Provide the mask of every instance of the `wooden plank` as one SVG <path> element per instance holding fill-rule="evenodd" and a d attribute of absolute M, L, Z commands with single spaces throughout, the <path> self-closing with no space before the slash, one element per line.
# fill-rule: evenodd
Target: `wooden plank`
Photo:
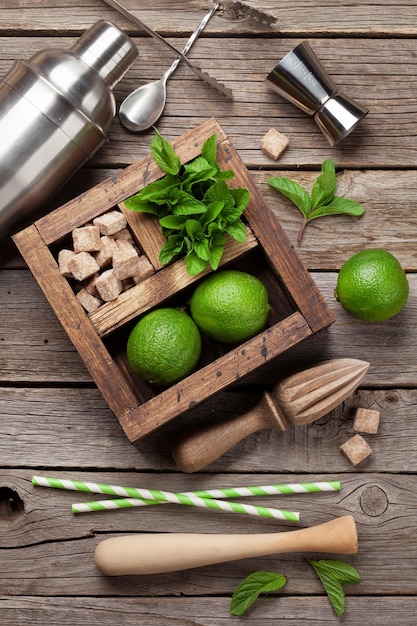
<path fill-rule="evenodd" d="M 230 626 L 236 625 L 236 617 L 229 615 L 230 597 L 208 598 L 117 598 L 83 599 L 76 597 L 61 598 L 24 596 L 18 599 L 2 596 L 0 600 L 0 609 L 8 622 L 17 624 L 21 620 L 26 620 L 35 626 L 72 626 L 75 620 L 79 623 L 104 626 L 112 626 L 116 619 L 125 626 L 134 626 L 140 621 L 141 626 L 176 626 L 180 623 L 185 624 L 197 623 L 201 626 L 211 626 L 215 625 Z M 289 625 L 296 620 L 300 624 L 319 619 L 322 626 L 334 625 L 338 623 L 327 598 L 322 596 L 310 597 L 287 597 L 279 593 L 259 598 L 254 607 L 244 615 L 245 624 L 252 626 L 272 626 L 279 622 L 284 625 Z M 373 626 L 376 622 L 381 626 L 392 626 L 392 615 L 395 615 L 395 626 L 410 626 L 413 622 L 417 610 L 415 598 L 409 597 L 400 598 L 372 596 L 362 598 L 355 596 L 353 589 L 348 592 L 343 624 L 347 626 Z"/>
<path fill-rule="evenodd" d="M 310 338 L 273 362 L 264 366 L 258 376 L 250 377 L 245 384 L 273 385 L 279 375 L 324 359 L 346 357 L 358 358 L 358 354 L 372 364 L 365 381 L 368 386 L 386 387 L 397 386 L 415 386 L 417 382 L 416 358 L 417 350 L 417 337 L 414 331 L 417 311 L 417 274 L 409 273 L 410 295 L 407 305 L 397 317 L 380 324 L 368 324 L 355 319 L 348 315 L 335 300 L 333 293 L 338 276 L 331 272 L 315 272 L 311 274 L 337 320 L 328 330 Z M 2 343 L 0 377 L 1 382 L 28 383 L 33 384 L 37 382 L 68 384 L 93 382 L 91 378 L 35 281 L 29 272 L 3 270 L 0 274 L 0 303 L 3 321 L 1 335 Z"/>
<path fill-rule="evenodd" d="M 27 468 L 45 467 L 66 469 L 95 467 L 104 470 L 112 467 L 120 469 L 134 468 L 138 471 L 157 471 L 174 472 L 169 484 L 175 479 L 176 468 L 170 452 L 174 442 L 196 424 L 214 423 L 241 415 L 259 400 L 262 391 L 222 392 L 133 446 L 129 443 L 115 418 L 96 389 L 73 388 L 19 388 L 1 387 L 0 392 L 0 413 L 4 434 L 0 439 L 0 450 L 3 466 L 12 468 L 23 459 Z M 381 418 L 379 434 L 366 438 L 373 451 L 368 463 L 358 469 L 363 472 L 382 472 L 417 473 L 417 393 L 416 389 L 392 389 L 372 390 L 364 388 L 354 394 L 326 417 L 305 427 L 288 427 L 285 432 L 270 429 L 261 431 L 245 439 L 210 465 L 206 470 L 216 478 L 216 472 L 295 472 L 357 472 L 340 452 L 339 447 L 354 434 L 352 429 L 353 413 L 358 406 L 380 411 Z M 184 486 L 191 485 L 185 475 L 180 474 Z M 195 485 L 202 475 L 198 473 Z"/>
<path fill-rule="evenodd" d="M 416 168 L 416 136 L 413 120 L 414 86 L 417 74 L 413 40 L 406 38 L 395 39 L 345 38 L 340 39 L 316 38 L 312 44 L 322 63 L 341 89 L 369 107 L 370 113 L 352 134 L 336 148 L 332 149 L 312 119 L 266 87 L 263 81 L 275 65 L 300 39 L 259 37 L 228 39 L 227 49 L 219 47 L 219 41 L 202 38 L 194 59 L 235 91 L 235 103 L 217 96 L 216 92 L 181 65 L 170 81 L 166 108 L 157 128 L 170 139 L 178 137 L 210 115 L 219 120 L 247 166 L 275 165 L 263 155 L 258 142 L 272 125 L 289 137 L 291 146 L 281 157 L 278 165 L 294 168 L 319 166 L 330 155 L 345 167 Z M 99 167 L 129 165 L 147 154 L 152 131 L 140 135 L 129 133 L 115 120 L 109 134 L 109 142 L 101 148 L 90 163 Z M 129 71 L 114 91 L 118 104 L 134 89 L 145 82 L 159 78 L 172 59 L 167 55 L 164 64 L 156 65 L 161 53 L 157 42 L 147 40 L 147 46 L 152 46 L 148 55 L 141 48 L 140 63 Z M 29 56 L 49 43 L 40 37 L 29 41 L 31 48 L 22 49 L 24 56 Z M 4 74 L 16 56 L 15 41 L 6 40 L 10 49 L 8 62 L 3 62 Z M 59 38 L 54 45 L 68 46 L 68 40 Z M 254 68 L 253 58 L 260 58 Z M 241 50 L 249 50 L 250 54 L 243 54 Z M 0 50 L 4 41 L 0 40 Z"/>
<path fill-rule="evenodd" d="M 167 504 L 133 510 L 85 514 L 74 517 L 70 508 L 70 503 L 95 498 L 84 494 L 33 487 L 29 484 L 30 474 L 24 481 L 21 471 L 8 474 L 1 470 L 2 484 L 14 485 L 24 499 L 26 511 L 14 515 L 1 537 L 0 576 L 2 592 L 10 596 L 58 596 L 101 597 L 111 595 L 117 597 L 162 597 L 167 595 L 200 596 L 229 596 L 248 573 L 260 569 L 285 574 L 288 578 L 287 595 L 322 595 L 320 584 L 306 563 L 307 553 L 273 554 L 154 576 L 123 577 L 111 579 L 102 576 L 94 565 L 93 556 L 96 546 L 106 537 L 143 532 L 196 532 L 237 534 L 289 532 L 295 529 L 294 525 L 277 521 Z M 351 591 L 358 597 L 373 595 L 416 595 L 417 585 L 414 575 L 417 540 L 415 532 L 416 484 L 412 477 L 396 476 L 384 473 L 365 475 L 358 473 L 352 476 L 341 474 L 342 490 L 339 494 L 307 494 L 285 497 L 285 506 L 299 506 L 303 521 L 296 528 L 311 527 L 348 512 L 356 518 L 359 534 L 359 553 L 343 559 L 355 565 L 364 580 Z M 251 476 L 217 475 L 209 482 L 219 486 L 240 485 L 242 480 L 265 481 L 265 473 Z M 167 487 L 177 484 L 173 474 L 166 476 L 142 477 Z M 86 472 L 85 478 L 124 478 L 115 474 Z M 272 474 L 268 478 L 272 481 L 292 481 L 293 475 Z M 251 498 L 251 502 L 271 504 L 271 499 Z M 401 560 L 401 567 L 393 572 L 392 560 Z M 300 475 L 299 480 L 311 480 L 311 475 Z M 205 486 L 206 481 L 199 476 L 199 484 Z M 55 566 L 55 575 L 50 575 L 53 562 Z M 183 476 L 182 485 L 191 484 Z M 404 525 L 411 530 L 405 536 Z M 322 473 L 317 479 L 327 479 Z M 76 567 L 77 576 L 72 575 Z"/>
<path fill-rule="evenodd" d="M 411 36 L 416 33 L 417 12 L 413 0 L 402 2 L 400 12 L 394 0 L 383 0 L 377 4 L 384 9 L 376 11 L 372 4 L 347 2 L 342 12 L 335 7 L 331 10 L 326 2 L 296 0 L 289 8 L 285 5 L 277 7 L 276 0 L 251 0 L 251 5 L 272 14 L 278 18 L 277 23 L 268 29 L 245 17 L 235 20 L 219 15 L 207 26 L 207 33 L 226 35 L 258 34 L 267 31 L 296 36 L 300 33 L 304 36 L 331 34 L 335 37 L 339 34 L 361 34 Z M 138 33 L 138 29 L 114 10 L 99 2 L 90 3 L 86 0 L 82 0 L 76 4 L 62 0 L 55 0 L 52 8 L 46 0 L 40 0 L 35 6 L 28 0 L 19 0 L 19 11 L 15 10 L 12 0 L 5 0 L 2 12 L 2 32 L 25 32 L 45 30 L 59 34 L 63 32 L 78 32 L 88 27 L 98 19 L 108 19 L 133 32 Z M 146 23 L 163 34 L 190 33 L 207 10 L 207 4 L 202 0 L 196 0 L 185 9 L 180 5 L 173 11 L 165 0 L 154 1 L 151 6 L 141 5 L 140 10 L 134 0 L 124 0 L 124 5 Z M 76 12 L 77 20 L 73 19 Z M 49 11 L 45 13 L 45 6 Z"/>
<path fill-rule="evenodd" d="M 417 186 L 417 170 L 373 170 L 345 169 L 334 153 L 329 156 L 335 159 L 338 175 L 337 193 L 353 199 L 365 206 L 365 213 L 360 219 L 346 216 L 333 216 L 312 221 L 307 228 L 301 246 L 296 243 L 297 232 L 300 225 L 301 215 L 294 205 L 270 187 L 267 182 L 268 178 L 276 175 L 289 177 L 298 182 L 310 191 L 319 172 L 319 168 L 305 170 L 273 169 L 251 170 L 250 175 L 296 250 L 298 255 L 309 270 L 337 271 L 348 255 L 368 247 L 383 247 L 396 255 L 406 270 L 410 272 L 417 272 L 417 259 L 415 253 L 415 241 L 417 237 L 417 219 L 415 215 L 415 190 Z M 76 196 L 120 174 L 120 170 L 108 169 L 86 169 L 74 176 L 70 184 L 57 195 L 54 201 L 56 207 L 65 204 L 71 196 Z M 23 268 L 24 264 L 12 241 L 0 247 L 0 268 Z M 77 206 L 71 205 L 75 212 Z"/>

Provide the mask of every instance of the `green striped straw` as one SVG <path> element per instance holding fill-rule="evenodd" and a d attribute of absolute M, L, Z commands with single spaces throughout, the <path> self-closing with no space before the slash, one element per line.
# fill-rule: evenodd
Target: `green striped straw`
<path fill-rule="evenodd" d="M 213 496 L 218 495 L 224 498 L 229 497 L 232 493 L 236 496 L 245 495 L 265 495 L 271 492 L 273 486 L 261 487 L 229 488 L 218 490 L 193 492 L 173 493 L 164 491 L 135 488 L 71 480 L 62 480 L 50 477 L 33 476 L 32 481 L 33 485 L 111 495 L 124 496 L 120 499 L 74 504 L 71 509 L 76 513 L 123 508 L 168 502 L 213 509 L 292 521 L 299 521 L 299 513 L 285 510 L 281 510 L 232 502 L 221 502 Z M 275 493 L 284 492 L 290 485 L 277 486 Z M 314 490 L 324 490 L 318 488 L 318 482 Z M 281 487 L 282 491 L 277 490 Z"/>
<path fill-rule="evenodd" d="M 223 511 L 283 520 L 289 521 L 298 522 L 300 517 L 300 513 L 291 511 L 244 504 L 211 498 L 202 498 L 195 496 L 185 496 L 179 493 L 174 493 L 163 491 L 157 491 L 154 497 L 161 501 L 175 503 L 189 506 Z M 143 505 L 143 499 L 127 498 L 88 502 L 72 504 L 72 513 L 84 513 L 133 507 Z"/>

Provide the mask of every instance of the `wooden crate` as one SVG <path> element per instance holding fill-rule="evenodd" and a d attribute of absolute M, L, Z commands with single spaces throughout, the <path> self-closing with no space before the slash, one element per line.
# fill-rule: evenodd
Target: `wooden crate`
<path fill-rule="evenodd" d="M 123 201 L 164 174 L 154 162 L 152 155 L 126 168 L 116 177 L 108 179 L 37 221 L 14 236 L 14 241 L 108 404 L 131 442 L 137 441 L 186 411 L 246 376 L 313 334 L 327 327 L 334 321 L 333 316 L 314 283 L 252 180 L 248 171 L 228 138 L 215 119 L 211 119 L 172 143 L 183 164 L 198 155 L 205 140 L 216 132 L 218 145 L 218 162 L 226 169 L 232 169 L 236 176 L 229 184 L 249 189 L 251 198 L 245 213 L 248 232 L 247 240 L 243 245 L 231 240 L 226 245 L 221 265 L 256 274 L 268 288 L 271 311 L 267 329 L 241 345 L 230 347 L 205 339 L 202 356 L 198 369 L 183 380 L 163 390 L 152 387 L 134 375 L 127 364 L 125 349 L 128 334 L 138 316 L 159 305 L 170 306 L 184 305 L 196 282 L 212 270 L 193 277 L 187 274 L 183 260 L 178 260 L 165 267 L 159 265 L 157 259 L 160 243 L 159 226 L 151 216 L 133 213 L 124 208 Z M 57 262 L 57 252 L 74 229 L 117 206 L 125 213 L 133 236 L 155 267 L 154 274 L 89 315 L 82 308 L 68 279 L 61 275 Z"/>

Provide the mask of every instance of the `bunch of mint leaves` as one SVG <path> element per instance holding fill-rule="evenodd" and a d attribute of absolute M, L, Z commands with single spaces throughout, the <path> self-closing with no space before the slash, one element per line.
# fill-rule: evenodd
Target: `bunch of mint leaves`
<path fill-rule="evenodd" d="M 200 156 L 183 165 L 169 142 L 156 129 L 151 144 L 152 155 L 155 161 L 165 173 L 164 177 L 149 184 L 138 193 L 124 201 L 125 206 L 132 211 L 149 213 L 155 215 L 167 240 L 159 252 L 159 260 L 164 266 L 176 257 L 185 257 L 185 265 L 189 275 L 198 275 L 209 265 L 215 271 L 218 267 L 223 254 L 227 234 L 242 244 L 246 238 L 246 229 L 241 217 L 249 201 L 250 195 L 246 188 L 229 188 L 226 182 L 234 177 L 233 170 L 224 170 L 217 164 L 217 135 L 213 135 L 204 142 Z"/>
<path fill-rule="evenodd" d="M 342 561 L 336 560 L 313 560 L 308 561 L 314 569 L 321 581 L 337 617 L 341 619 L 345 610 L 345 596 L 343 584 L 355 584 L 361 582 L 361 577 L 354 567 Z M 233 594 L 230 606 L 230 615 L 242 616 L 246 610 L 251 607 L 261 593 L 266 593 L 280 589 L 286 584 L 287 578 L 281 574 L 259 570 L 248 575 L 237 588 Z"/>
<path fill-rule="evenodd" d="M 273 188 L 292 201 L 299 209 L 304 217 L 297 236 L 297 241 L 300 245 L 306 225 L 312 220 L 317 218 L 331 215 L 342 214 L 354 216 L 361 216 L 364 212 L 364 208 L 355 201 L 335 195 L 336 192 L 337 180 L 334 162 L 330 158 L 322 163 L 322 172 L 318 177 L 313 186 L 310 194 L 297 182 L 285 177 L 278 176 L 269 178 L 267 182 Z"/>

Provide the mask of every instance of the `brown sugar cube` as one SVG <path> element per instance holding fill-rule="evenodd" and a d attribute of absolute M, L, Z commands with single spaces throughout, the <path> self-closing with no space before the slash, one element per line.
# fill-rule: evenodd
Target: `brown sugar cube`
<path fill-rule="evenodd" d="M 112 301 L 118 297 L 122 291 L 123 286 L 122 281 L 117 278 L 114 273 L 113 269 L 110 269 L 103 272 L 99 277 L 96 282 L 96 287 L 99 294 L 102 300 L 106 302 Z"/>
<path fill-rule="evenodd" d="M 79 281 L 82 281 L 99 271 L 99 267 L 94 257 L 90 253 L 86 252 L 79 252 L 74 255 L 68 262 L 68 268 L 71 272 L 74 278 Z"/>
<path fill-rule="evenodd" d="M 380 415 L 379 411 L 363 408 L 358 408 L 355 413 L 353 424 L 353 430 L 356 432 L 360 432 L 372 434 L 376 434 L 378 430 L 379 426 Z"/>
<path fill-rule="evenodd" d="M 77 298 L 80 303 L 87 312 L 87 313 L 91 313 L 97 310 L 103 303 L 101 299 L 89 293 L 88 293 L 86 289 L 82 288 L 76 295 Z"/>
<path fill-rule="evenodd" d="M 138 253 L 132 244 L 124 240 L 117 240 L 116 245 L 116 249 L 113 256 L 113 268 L 115 275 L 118 279 L 123 280 L 134 276 L 138 274 L 140 270 Z"/>
<path fill-rule="evenodd" d="M 89 294 L 97 297 L 98 295 L 97 287 L 96 286 L 96 282 L 100 274 L 97 272 L 90 277 L 88 278 L 82 283 L 81 288 L 85 289 Z"/>
<path fill-rule="evenodd" d="M 94 255 L 97 262 L 101 268 L 108 266 L 112 263 L 113 255 L 116 249 L 116 244 L 113 238 L 107 235 L 105 235 L 100 238 L 100 250 Z"/>
<path fill-rule="evenodd" d="M 287 137 L 278 131 L 274 128 L 271 128 L 264 136 L 261 140 L 260 144 L 262 150 L 266 155 L 275 160 L 278 160 L 279 158 L 289 145 L 289 141 Z"/>
<path fill-rule="evenodd" d="M 99 226 L 89 225 L 83 227 L 77 228 L 72 231 L 73 246 L 76 253 L 81 252 L 92 252 L 100 250 L 100 231 L 98 227 Z"/>
<path fill-rule="evenodd" d="M 70 270 L 68 265 L 70 260 L 74 257 L 76 253 L 72 250 L 66 249 L 61 249 L 58 254 L 58 262 L 59 270 L 62 275 L 66 277 L 72 277 L 72 273 Z"/>
<path fill-rule="evenodd" d="M 125 228 L 127 223 L 125 216 L 119 211 L 114 210 L 103 214 L 97 217 L 93 220 L 93 224 L 99 227 L 101 234 L 109 236 L 112 235 Z"/>
<path fill-rule="evenodd" d="M 343 444 L 340 448 L 342 452 L 350 461 L 353 465 L 357 465 L 363 461 L 372 454 L 372 450 L 365 440 L 360 434 L 356 434 Z"/>
<path fill-rule="evenodd" d="M 114 239 L 117 240 L 123 240 L 127 241 L 133 245 L 135 245 L 135 242 L 133 237 L 131 233 L 128 228 L 124 228 L 114 234 Z"/>
<path fill-rule="evenodd" d="M 134 283 L 137 284 L 141 282 L 156 272 L 154 268 L 148 259 L 145 255 L 140 255 L 138 265 L 139 269 L 138 273 L 133 276 Z"/>

